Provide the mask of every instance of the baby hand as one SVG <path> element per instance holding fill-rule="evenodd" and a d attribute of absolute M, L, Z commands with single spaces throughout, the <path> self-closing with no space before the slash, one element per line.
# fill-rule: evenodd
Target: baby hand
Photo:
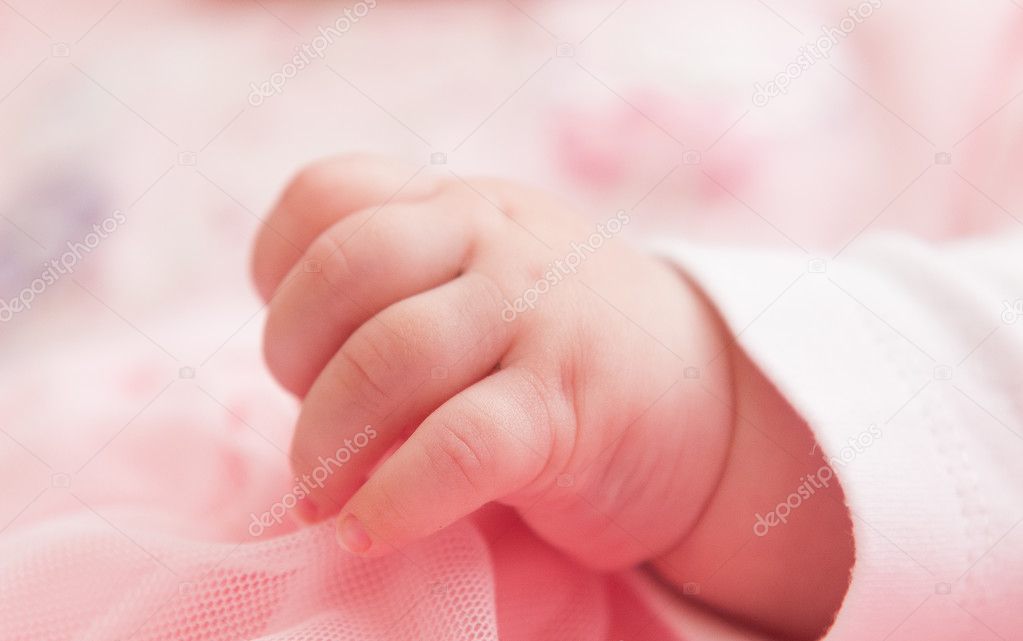
<path fill-rule="evenodd" d="M 264 348 L 270 368 L 283 385 L 304 399 L 292 447 L 296 473 L 311 489 L 303 510 L 311 521 L 338 513 L 340 541 L 354 553 L 374 555 L 429 535 L 495 500 L 514 507 L 540 536 L 593 568 L 619 568 L 663 555 L 691 530 L 722 474 L 732 433 L 729 409 L 707 394 L 706 387 L 728 395 L 730 372 L 725 364 L 693 374 L 724 349 L 723 333 L 715 317 L 687 282 L 668 266 L 629 247 L 618 235 L 632 222 L 627 212 L 609 212 L 600 225 L 587 223 L 544 194 L 496 180 L 436 176 L 375 158 L 349 157 L 316 163 L 294 179 L 259 236 L 253 265 L 257 286 L 269 302 Z"/>

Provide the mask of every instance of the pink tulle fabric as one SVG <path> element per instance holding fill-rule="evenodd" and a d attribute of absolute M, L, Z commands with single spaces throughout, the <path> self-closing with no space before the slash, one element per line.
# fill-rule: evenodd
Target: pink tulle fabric
<path fill-rule="evenodd" d="M 501 542 L 489 541 L 470 525 L 462 525 L 389 559 L 364 562 L 340 551 L 327 524 L 258 542 L 232 541 L 214 544 L 173 537 L 155 531 L 127 538 L 89 512 L 65 515 L 6 539 L 0 547 L 4 576 L 0 618 L 4 639 L 119 639 L 195 641 L 241 639 L 313 641 L 384 640 L 608 639 L 626 635 L 647 639 L 676 639 L 657 626 L 615 579 L 594 576 L 541 549 L 513 524 Z"/>
<path fill-rule="evenodd" d="M 75 431 L 3 431 L 0 452 L 0 476 L 9 505 L 26 505 L 4 528 L 0 540 L 0 640 L 116 639 L 204 641 L 246 639 L 307 641 L 402 640 L 676 639 L 634 594 L 629 575 L 605 576 L 589 572 L 535 538 L 510 510 L 496 506 L 387 558 L 367 560 L 350 555 L 336 544 L 331 522 L 302 528 L 288 510 L 264 528 L 253 519 L 282 502 L 290 487 L 285 449 L 294 407 L 264 378 L 252 344 L 220 355 L 208 371 L 181 370 L 169 383 L 159 380 L 167 369 L 113 345 L 95 345 L 70 355 L 68 362 L 103 365 L 88 382 L 44 359 L 5 380 L 0 408 L 9 419 L 51 393 L 51 387 L 77 379 L 81 401 L 47 409 L 38 418 L 48 424 L 75 424 Z M 123 416 L 123 407 L 151 399 L 136 416 Z"/>

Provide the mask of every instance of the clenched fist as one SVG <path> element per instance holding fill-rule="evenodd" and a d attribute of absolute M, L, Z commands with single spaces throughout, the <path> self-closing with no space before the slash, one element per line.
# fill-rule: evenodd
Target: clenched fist
<path fill-rule="evenodd" d="M 357 156 L 323 161 L 299 173 L 269 217 L 258 238 L 253 269 L 258 288 L 269 304 L 264 351 L 275 378 L 303 400 L 291 456 L 308 493 L 298 508 L 309 522 L 336 516 L 339 541 L 354 554 L 377 555 L 429 535 L 495 501 L 514 507 L 539 536 L 595 570 L 618 569 L 646 562 L 671 585 L 702 581 L 699 598 L 712 607 L 795 638 L 810 638 L 826 626 L 841 599 L 852 554 L 848 520 L 837 485 L 770 538 L 751 534 L 752 516 L 768 498 L 785 494 L 821 461 L 779 455 L 778 442 L 804 453 L 814 445 L 809 430 L 740 352 L 700 293 L 674 268 L 628 246 L 621 237 L 632 220 L 627 212 L 608 213 L 600 224 L 586 222 L 546 194 L 493 179 L 465 179 L 452 173 L 437 175 L 378 158 Z"/>
<path fill-rule="evenodd" d="M 602 224 L 588 224 L 546 195 L 498 181 L 427 175 L 384 160 L 356 157 L 322 162 L 300 173 L 269 218 L 256 247 L 255 272 L 259 289 L 270 300 L 265 339 L 266 358 L 277 379 L 304 400 L 292 447 L 299 475 L 318 473 L 305 513 L 318 520 L 340 511 L 339 538 L 352 552 L 374 554 L 432 533 L 495 500 L 516 507 L 539 535 L 593 567 L 618 568 L 651 558 L 671 547 L 691 528 L 720 476 L 731 434 L 727 408 L 711 400 L 695 380 L 685 378 L 686 367 L 700 367 L 722 349 L 720 329 L 695 292 L 668 266 L 627 246 L 619 236 L 631 220 L 626 212 L 610 213 Z"/>

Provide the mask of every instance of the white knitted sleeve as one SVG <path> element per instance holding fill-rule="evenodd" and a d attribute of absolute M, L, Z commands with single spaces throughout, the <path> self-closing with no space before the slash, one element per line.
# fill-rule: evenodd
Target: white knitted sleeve
<path fill-rule="evenodd" d="M 849 592 L 828 639 L 1006 639 L 1023 637 L 1023 311 L 1023 235 L 936 246 L 893 235 L 859 242 L 831 261 L 797 253 L 665 245 L 657 247 L 697 281 L 718 308 L 743 349 L 809 423 L 843 487 L 854 524 L 856 560 Z"/>

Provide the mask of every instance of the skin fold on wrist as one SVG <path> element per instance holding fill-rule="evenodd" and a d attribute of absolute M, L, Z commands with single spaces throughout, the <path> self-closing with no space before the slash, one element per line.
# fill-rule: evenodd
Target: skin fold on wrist
<path fill-rule="evenodd" d="M 733 419 L 732 442 L 720 481 L 696 524 L 673 549 L 648 563 L 650 570 L 683 598 L 696 602 L 739 623 L 779 638 L 797 640 L 818 639 L 831 624 L 846 592 L 854 557 L 851 521 L 841 488 L 808 427 L 740 348 L 732 344 L 723 359 L 731 371 L 731 389 L 717 377 L 718 389 L 713 389 L 713 377 L 707 380 L 708 401 L 731 405 Z M 775 512 L 793 494 L 801 498 L 798 507 Z"/>

